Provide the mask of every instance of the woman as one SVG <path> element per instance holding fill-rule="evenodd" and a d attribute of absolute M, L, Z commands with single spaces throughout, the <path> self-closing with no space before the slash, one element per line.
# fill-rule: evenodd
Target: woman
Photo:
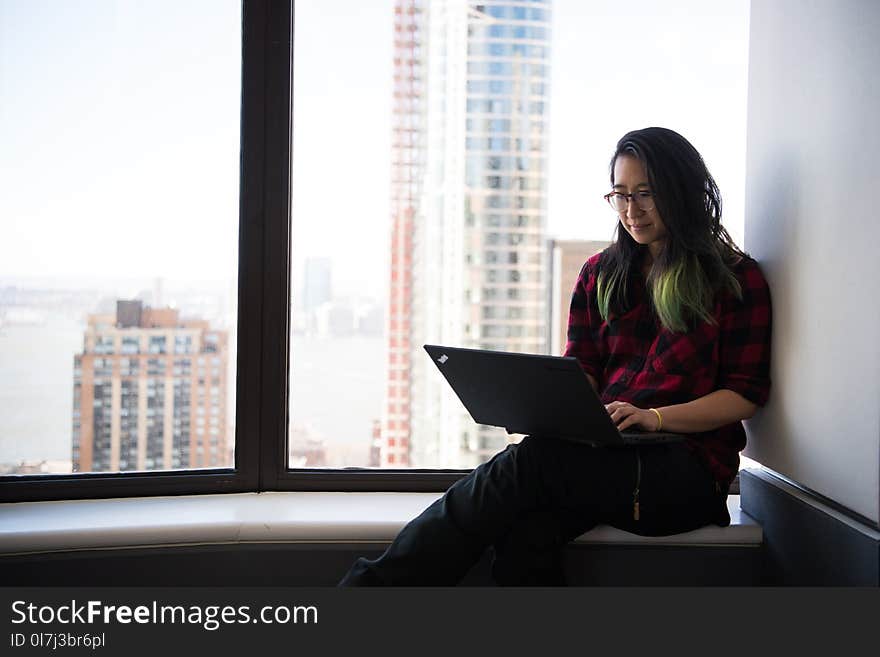
<path fill-rule="evenodd" d="M 499 584 L 530 585 L 564 584 L 561 553 L 565 544 L 600 523 L 644 535 L 670 535 L 710 524 L 729 525 L 726 497 L 746 441 L 742 422 L 769 398 L 770 294 L 757 263 L 736 247 L 721 223 L 721 194 L 698 152 L 685 138 L 671 130 L 653 127 L 628 133 L 619 141 L 611 163 L 611 191 L 605 197 L 619 218 L 613 245 L 585 262 L 572 294 L 566 354 L 576 357 L 619 428 L 682 433 L 684 442 L 624 448 L 595 447 L 546 437 L 528 437 L 504 450 L 452 486 L 446 494 L 405 527 L 378 560 L 358 559 L 340 585 L 451 585 L 457 583 L 489 546 L 494 547 L 493 575 Z"/>

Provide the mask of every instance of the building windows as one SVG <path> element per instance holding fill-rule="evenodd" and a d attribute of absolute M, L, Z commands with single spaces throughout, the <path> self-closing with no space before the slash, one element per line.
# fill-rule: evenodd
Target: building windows
<path fill-rule="evenodd" d="M 173 374 L 175 377 L 179 377 L 183 376 L 187 377 L 191 374 L 190 361 L 188 360 L 174 360 Z"/>
<path fill-rule="evenodd" d="M 193 343 L 193 336 L 188 334 L 183 335 L 175 335 L 175 354 L 187 354 L 192 353 Z"/>
<path fill-rule="evenodd" d="M 121 342 L 121 353 L 127 355 L 140 354 L 140 338 L 137 336 L 127 336 L 123 335 Z"/>
<path fill-rule="evenodd" d="M 140 370 L 140 362 L 138 359 L 130 358 L 120 358 L 120 376 L 125 377 L 137 377 Z"/>
<path fill-rule="evenodd" d="M 541 22 L 549 20 L 549 12 L 543 8 L 535 7 L 530 7 L 502 4 L 496 5 L 478 5 L 477 9 L 489 16 L 500 19 L 504 19 L 518 21 L 534 21 Z"/>
<path fill-rule="evenodd" d="M 114 337 L 106 335 L 97 335 L 95 341 L 94 354 L 112 354 L 114 351 Z"/>
<path fill-rule="evenodd" d="M 204 351 L 207 353 L 214 353 L 218 351 L 218 335 L 213 333 L 209 333 L 204 335 Z M 212 359 L 212 362 L 220 360 L 218 359 Z"/>
<path fill-rule="evenodd" d="M 545 58 L 547 51 L 544 46 L 519 43 L 501 42 L 497 42 L 473 39 L 468 45 L 468 54 L 476 56 L 509 57 L 520 57 L 541 60 Z"/>

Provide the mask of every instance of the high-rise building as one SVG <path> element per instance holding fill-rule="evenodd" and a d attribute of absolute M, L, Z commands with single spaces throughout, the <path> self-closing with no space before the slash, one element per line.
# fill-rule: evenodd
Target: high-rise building
<path fill-rule="evenodd" d="M 118 301 L 115 315 L 89 315 L 83 350 L 74 357 L 74 397 L 72 459 L 74 472 L 99 472 L 228 466 L 226 414 L 227 392 L 227 332 L 212 329 L 205 320 L 181 320 L 177 309 L 144 307 L 140 301 Z"/>
<path fill-rule="evenodd" d="M 475 426 L 420 347 L 428 343 L 545 354 L 549 347 L 546 319 L 548 281 L 544 234 L 546 224 L 550 22 L 550 0 L 522 2 L 447 0 L 397 0 L 395 8 L 394 96 L 391 264 L 387 400 L 383 423 L 382 466 L 470 467 L 492 455 L 510 439 L 499 429 Z"/>
<path fill-rule="evenodd" d="M 331 260 L 326 257 L 308 257 L 304 265 L 304 276 L 302 288 L 301 304 L 293 309 L 292 321 L 295 329 L 304 330 L 311 335 L 325 333 L 329 330 L 328 315 L 333 314 L 330 308 L 332 298 L 331 277 Z"/>
<path fill-rule="evenodd" d="M 564 351 L 567 340 L 568 317 L 572 292 L 583 265 L 589 257 L 605 249 L 610 245 L 610 241 L 548 240 L 550 270 L 550 297 L 548 324 L 550 328 L 550 354 L 561 355 Z"/>
<path fill-rule="evenodd" d="M 376 464 L 386 468 L 410 465 L 409 453 L 412 421 L 410 380 L 411 362 L 411 317 L 413 297 L 413 276 L 412 257 L 414 222 L 420 199 L 424 153 L 424 99 L 425 59 L 422 53 L 428 0 L 396 0 L 394 11 L 394 36 L 393 63 L 394 83 L 392 108 L 391 215 L 389 297 L 387 324 L 388 339 L 385 404 L 380 425 L 378 457 L 373 459 Z"/>
<path fill-rule="evenodd" d="M 308 257 L 305 263 L 303 291 L 303 305 L 305 311 L 311 311 L 332 300 L 331 273 L 332 268 L 330 259 L 326 257 Z"/>

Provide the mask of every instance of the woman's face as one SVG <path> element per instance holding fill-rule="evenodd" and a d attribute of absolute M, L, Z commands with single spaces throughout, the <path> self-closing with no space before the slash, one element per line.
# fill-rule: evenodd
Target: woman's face
<path fill-rule="evenodd" d="M 654 257 L 658 255 L 667 237 L 667 230 L 654 204 L 651 202 L 649 210 L 643 210 L 632 196 L 630 198 L 625 210 L 618 212 L 620 222 L 628 233 L 638 244 L 647 246 Z M 621 155 L 615 161 L 613 178 L 614 182 L 613 191 L 625 194 L 635 194 L 641 191 L 652 191 L 644 165 L 635 156 Z"/>

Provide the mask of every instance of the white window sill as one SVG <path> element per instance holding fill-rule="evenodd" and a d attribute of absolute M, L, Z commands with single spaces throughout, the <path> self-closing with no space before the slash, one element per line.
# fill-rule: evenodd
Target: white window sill
<path fill-rule="evenodd" d="M 253 543 L 388 543 L 406 523 L 442 494 L 438 493 L 415 493 L 270 492 L 255 493 L 58 501 L 0 504 L 0 555 L 120 548 Z M 669 537 L 642 537 L 606 526 L 598 526 L 575 540 L 578 544 L 724 546 L 759 547 L 763 539 L 761 527 L 739 509 L 739 495 L 727 498 L 732 524 L 725 528 L 711 526 Z"/>

